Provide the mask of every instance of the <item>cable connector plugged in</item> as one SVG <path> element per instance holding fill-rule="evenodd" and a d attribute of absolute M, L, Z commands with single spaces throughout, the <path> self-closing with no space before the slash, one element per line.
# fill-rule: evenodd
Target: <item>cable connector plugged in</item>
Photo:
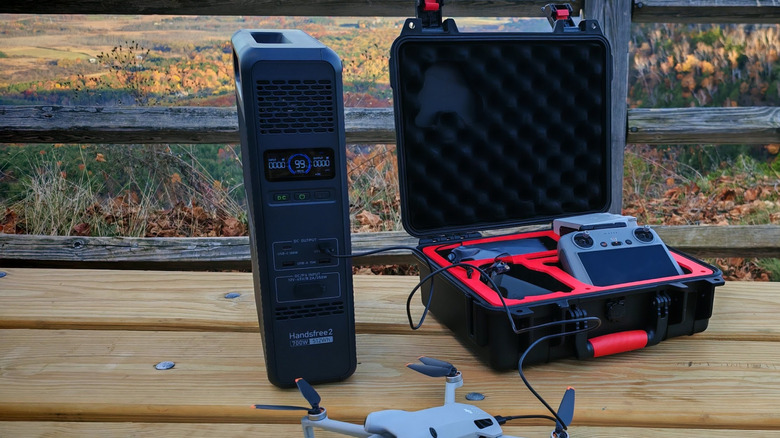
<path fill-rule="evenodd" d="M 327 240 L 319 240 L 317 243 L 317 247 L 320 252 L 328 255 L 333 256 L 337 255 L 336 241 L 329 239 Z"/>

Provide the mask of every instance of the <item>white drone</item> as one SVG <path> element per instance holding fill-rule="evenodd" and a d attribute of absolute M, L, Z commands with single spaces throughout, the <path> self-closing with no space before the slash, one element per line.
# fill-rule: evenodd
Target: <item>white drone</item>
<path fill-rule="evenodd" d="M 554 416 L 518 416 L 512 417 L 492 416 L 476 406 L 455 402 L 455 390 L 463 385 L 462 375 L 454 366 L 441 360 L 425 357 L 420 357 L 421 364 L 408 364 L 407 367 L 431 377 L 446 377 L 444 405 L 413 412 L 398 410 L 386 410 L 370 413 L 362 426 L 350 423 L 329 419 L 325 408 L 319 406 L 321 398 L 311 385 L 301 378 L 295 380 L 302 395 L 311 404 L 310 408 L 294 406 L 266 405 L 253 405 L 257 409 L 288 410 L 305 410 L 308 414 L 301 419 L 304 438 L 314 438 L 314 429 L 318 428 L 348 436 L 368 438 L 519 438 L 503 434 L 500 424 L 512 419 L 538 417 L 552 419 L 557 424 L 551 434 L 551 438 L 570 438 L 566 430 L 573 416 L 575 395 L 573 388 L 567 388 L 557 412 L 553 412 L 547 404 L 543 402 Z"/>

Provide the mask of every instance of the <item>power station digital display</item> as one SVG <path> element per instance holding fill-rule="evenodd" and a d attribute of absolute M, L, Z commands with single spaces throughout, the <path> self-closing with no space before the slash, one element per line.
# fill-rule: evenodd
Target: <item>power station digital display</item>
<path fill-rule="evenodd" d="M 329 148 L 308 148 L 302 149 L 269 150 L 264 152 L 264 166 L 266 179 L 271 182 L 282 181 L 327 179 L 334 178 L 335 172 L 334 151 Z"/>

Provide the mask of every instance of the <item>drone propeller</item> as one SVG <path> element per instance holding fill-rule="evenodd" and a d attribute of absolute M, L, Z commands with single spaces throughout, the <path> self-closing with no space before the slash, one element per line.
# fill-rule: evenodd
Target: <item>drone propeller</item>
<path fill-rule="evenodd" d="M 566 429 L 573 419 L 575 403 L 575 388 L 569 387 L 564 394 L 557 412 L 558 418 L 564 423 L 556 422 L 556 431 L 562 430 Z"/>
<path fill-rule="evenodd" d="M 450 363 L 440 360 L 423 356 L 423 357 L 418 358 L 422 364 L 411 363 L 407 364 L 407 367 L 430 377 L 452 377 L 458 374 L 457 369 Z"/>
<path fill-rule="evenodd" d="M 311 414 L 317 414 L 321 412 L 321 409 L 319 405 L 321 398 L 311 385 L 307 381 L 302 378 L 299 378 L 295 381 L 300 392 L 303 396 L 310 404 L 311 408 L 297 406 L 281 405 L 267 405 L 257 404 L 253 405 L 255 409 L 280 410 L 304 410 Z"/>

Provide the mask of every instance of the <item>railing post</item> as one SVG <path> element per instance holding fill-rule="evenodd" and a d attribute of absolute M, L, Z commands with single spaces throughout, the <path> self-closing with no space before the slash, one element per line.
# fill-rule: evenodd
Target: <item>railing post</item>
<path fill-rule="evenodd" d="M 628 43 L 630 39 L 632 0 L 585 0 L 584 5 L 584 18 L 598 20 L 611 45 L 613 58 L 612 103 L 612 137 L 611 141 L 612 155 L 612 177 L 611 212 L 620 213 L 622 206 L 622 189 L 624 150 L 626 143 L 627 127 L 628 50 Z"/>

